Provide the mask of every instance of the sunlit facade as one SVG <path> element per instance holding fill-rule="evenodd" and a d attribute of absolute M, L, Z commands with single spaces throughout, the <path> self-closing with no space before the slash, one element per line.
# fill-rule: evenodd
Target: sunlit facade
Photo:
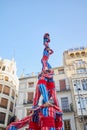
<path fill-rule="evenodd" d="M 33 99 L 34 94 L 37 82 L 37 76 L 34 76 L 32 75 L 30 76 L 26 77 L 28 76 L 23 76 L 20 78 L 19 79 L 19 87 L 18 96 L 16 108 L 16 115 L 17 115 L 19 119 L 21 119 L 29 114 L 29 109 L 32 107 Z M 21 128 L 21 130 L 23 130 L 27 129 L 27 125 L 25 128 Z"/>
<path fill-rule="evenodd" d="M 18 83 L 19 85 L 18 80 L 18 79 L 16 75 L 16 64 L 14 60 L 0 59 L 0 130 L 5 130 L 8 123 L 10 117 L 14 115 L 15 111 L 16 101 L 17 97 Z"/>
<path fill-rule="evenodd" d="M 76 125 L 77 130 L 82 130 L 87 129 L 87 48 L 81 47 L 79 48 L 71 49 L 64 52 L 63 59 L 64 57 L 64 64 L 66 76 L 69 78 L 70 85 L 72 98 L 74 111 L 74 114 Z"/>

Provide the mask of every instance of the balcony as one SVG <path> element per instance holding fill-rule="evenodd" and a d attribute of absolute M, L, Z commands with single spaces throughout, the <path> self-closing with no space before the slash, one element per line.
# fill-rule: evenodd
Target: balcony
<path fill-rule="evenodd" d="M 65 109 L 63 106 L 62 110 L 64 113 L 71 112 L 73 112 L 73 104 L 71 102 L 71 104 L 66 106 Z"/>
<path fill-rule="evenodd" d="M 23 105 L 32 105 L 33 103 L 33 101 L 31 100 L 27 101 L 25 101 L 24 100 Z"/>
<path fill-rule="evenodd" d="M 61 90 L 56 89 L 56 92 L 67 92 L 71 90 L 70 88 L 66 88 Z"/>
<path fill-rule="evenodd" d="M 66 85 L 61 87 L 60 86 L 56 86 L 56 91 L 59 92 L 65 92 L 70 91 L 70 85 Z"/>
<path fill-rule="evenodd" d="M 66 112 L 74 112 L 69 108 L 65 109 L 63 109 L 61 110 L 65 113 Z"/>

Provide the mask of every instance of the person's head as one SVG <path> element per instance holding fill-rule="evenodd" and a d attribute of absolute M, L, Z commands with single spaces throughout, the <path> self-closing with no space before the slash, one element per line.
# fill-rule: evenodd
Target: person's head
<path fill-rule="evenodd" d="M 43 77 L 44 72 L 42 70 L 38 75 L 38 79 L 41 79 L 39 78 Z"/>
<path fill-rule="evenodd" d="M 16 117 L 15 115 L 11 117 L 9 121 L 9 124 L 13 122 L 19 121 L 18 120 L 17 115 Z"/>
<path fill-rule="evenodd" d="M 47 33 L 45 33 L 44 36 L 44 43 L 47 47 L 48 45 L 48 44 L 50 41 L 50 35 Z"/>
<path fill-rule="evenodd" d="M 45 33 L 44 36 L 44 38 L 49 38 L 50 37 L 49 33 Z"/>

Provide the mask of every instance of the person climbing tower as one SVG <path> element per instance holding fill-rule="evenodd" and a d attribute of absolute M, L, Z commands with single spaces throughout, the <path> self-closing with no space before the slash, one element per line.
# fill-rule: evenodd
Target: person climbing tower
<path fill-rule="evenodd" d="M 41 60 L 42 66 L 42 71 L 46 73 L 46 72 L 53 73 L 52 67 L 51 66 L 48 61 L 50 56 L 51 55 L 55 52 L 51 49 L 50 49 L 49 45 L 50 39 L 50 35 L 47 33 L 45 33 L 44 38 L 44 45 L 45 47 L 43 51 L 43 55 Z"/>

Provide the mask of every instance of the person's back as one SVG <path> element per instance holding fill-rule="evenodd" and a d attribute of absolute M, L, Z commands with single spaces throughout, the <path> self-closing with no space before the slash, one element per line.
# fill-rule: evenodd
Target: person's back
<path fill-rule="evenodd" d="M 16 127 L 12 125 L 10 125 L 14 122 L 18 121 L 17 117 L 15 115 L 11 117 L 9 121 L 9 126 L 5 129 L 8 130 L 17 130 L 17 127 Z"/>

